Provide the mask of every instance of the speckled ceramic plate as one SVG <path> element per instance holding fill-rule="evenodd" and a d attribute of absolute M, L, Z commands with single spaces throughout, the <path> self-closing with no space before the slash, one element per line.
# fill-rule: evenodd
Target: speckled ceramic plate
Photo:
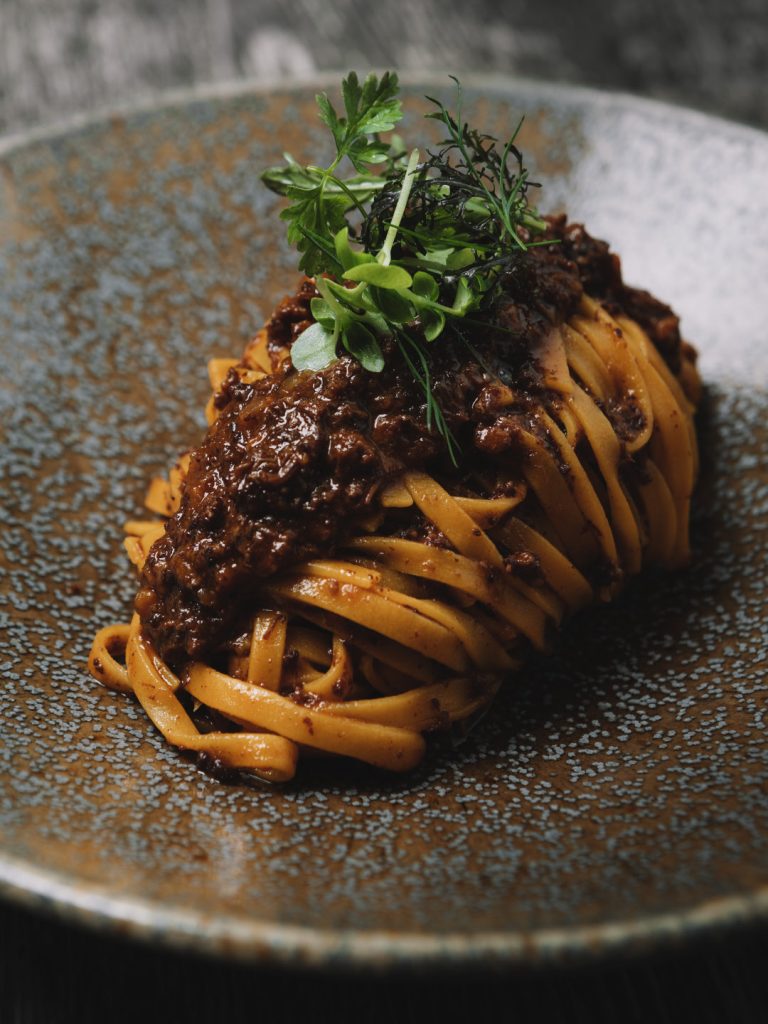
<path fill-rule="evenodd" d="M 100 689 L 83 671 L 94 628 L 127 615 L 134 586 L 121 549 L 121 522 L 138 513 L 146 481 L 201 434 L 208 357 L 236 353 L 297 277 L 272 197 L 257 177 L 285 148 L 304 158 L 326 143 L 313 114 L 313 88 L 212 90 L 0 147 L 0 638 L 0 877 L 5 894 L 98 925 L 180 945 L 272 962 L 356 965 L 513 963 L 626 948 L 766 914 L 768 905 L 766 530 L 768 413 L 765 282 L 768 277 L 768 139 L 753 131 L 662 105 L 537 84 L 467 78 L 468 97 L 479 122 L 502 134 L 527 111 L 523 142 L 545 187 L 541 207 L 567 209 L 622 252 L 627 278 L 659 293 L 682 313 L 686 335 L 698 344 L 708 393 L 700 421 L 704 472 L 696 499 L 693 564 L 686 572 L 642 580 L 615 605 L 584 614 L 564 632 L 559 655 L 522 671 L 470 737 L 456 749 L 436 748 L 416 775 L 392 779 L 358 766 L 306 762 L 298 781 L 281 789 L 219 786 L 166 746 L 134 704 Z M 407 135 L 424 130 L 415 113 L 422 91 L 449 93 L 445 83 L 409 83 Z"/>

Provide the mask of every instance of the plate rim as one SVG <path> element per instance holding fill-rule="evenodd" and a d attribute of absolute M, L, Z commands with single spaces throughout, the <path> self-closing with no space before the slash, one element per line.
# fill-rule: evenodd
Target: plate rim
<path fill-rule="evenodd" d="M 529 930 L 427 933 L 395 930 L 331 929 L 280 923 L 231 914 L 211 916 L 201 912 L 135 897 L 118 897 L 106 887 L 86 882 L 74 883 L 62 872 L 32 867 L 15 857 L 0 856 L 0 895 L 24 907 L 58 917 L 66 923 L 166 947 L 248 962 L 304 969 L 405 970 L 445 970 L 460 966 L 489 971 L 512 967 L 597 961 L 616 955 L 638 954 L 730 929 L 768 922 L 768 883 L 747 894 L 713 897 L 683 909 L 571 927 L 548 927 Z"/>
<path fill-rule="evenodd" d="M 529 930 L 428 933 L 390 930 L 331 929 L 294 925 L 234 915 L 211 915 L 158 901 L 116 895 L 108 887 L 73 878 L 71 874 L 34 866 L 0 850 L 0 897 L 30 909 L 44 911 L 68 922 L 173 948 L 255 962 L 302 968 L 370 969 L 440 969 L 462 965 L 483 969 L 600 959 L 612 954 L 638 952 L 730 928 L 768 922 L 768 883 L 747 893 L 713 897 L 681 909 L 569 927 L 533 928 Z M 30 128 L 0 135 L 0 161 L 27 147 L 55 142 L 91 128 L 106 127 L 111 121 L 187 107 L 197 102 L 215 102 L 283 92 L 294 94 L 336 86 L 343 71 L 325 71 L 310 76 L 267 83 L 250 77 L 162 90 L 136 102 L 109 105 Z M 580 103 L 591 107 L 637 109 L 743 137 L 760 146 L 768 146 L 767 130 L 679 104 L 624 92 L 505 74 L 467 71 L 458 73 L 463 85 L 473 89 L 485 89 Z M 401 83 L 410 88 L 445 86 L 448 72 L 397 71 Z"/>
<path fill-rule="evenodd" d="M 199 101 L 206 102 L 281 92 L 297 93 L 310 90 L 335 88 L 346 71 L 339 69 L 268 83 L 253 77 L 230 79 L 161 90 L 142 99 L 98 106 L 87 112 L 71 114 L 55 122 L 46 122 L 32 127 L 0 134 L 0 159 L 6 158 L 19 148 L 43 142 L 51 142 L 80 131 L 107 123 L 112 120 L 160 112 Z M 552 96 L 580 99 L 597 106 L 632 106 L 648 112 L 666 112 L 693 122 L 717 124 L 720 129 L 748 135 L 764 144 L 768 142 L 768 130 L 667 100 L 647 97 L 620 90 L 604 90 L 599 88 L 494 72 L 464 71 L 426 72 L 396 70 L 400 83 L 410 88 L 424 85 L 430 88 L 446 86 L 445 78 L 452 74 L 459 78 L 462 84 L 474 89 L 488 88 L 501 90 L 516 87 L 525 92 L 536 92 L 546 98 Z M 372 72 L 381 74 L 386 69 L 372 68 Z"/>

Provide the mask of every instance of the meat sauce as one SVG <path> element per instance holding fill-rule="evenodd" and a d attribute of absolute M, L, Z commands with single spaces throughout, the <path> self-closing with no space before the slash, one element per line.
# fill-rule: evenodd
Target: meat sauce
<path fill-rule="evenodd" d="M 433 391 L 458 446 L 458 467 L 451 462 L 443 437 L 427 427 L 425 396 L 392 341 L 384 342 L 386 366 L 382 373 L 369 373 L 347 355 L 321 372 L 295 372 L 287 358 L 265 379 L 247 384 L 231 371 L 215 401 L 219 416 L 192 457 L 179 511 L 167 522 L 165 534 L 153 545 L 142 572 L 136 607 L 146 632 L 162 656 L 174 666 L 217 650 L 244 623 L 261 586 L 272 576 L 314 555 L 329 556 L 344 539 L 360 531 L 360 520 L 375 509 L 377 492 L 388 479 L 408 468 L 425 469 L 458 494 L 469 478 L 486 480 L 488 493 L 501 495 L 514 479 L 525 450 L 519 439 L 521 429 L 537 431 L 537 413 L 547 398 L 534 352 L 551 327 L 574 313 L 583 291 L 638 320 L 675 372 L 682 356 L 678 320 L 671 310 L 648 294 L 623 285 L 619 258 L 582 228 L 560 217 L 549 220 L 549 233 L 559 244 L 528 249 L 505 279 L 503 296 L 466 339 L 444 335 L 429 350 Z M 281 302 L 267 326 L 268 347 L 277 355 L 283 352 L 311 321 L 309 302 L 316 293 L 312 282 L 305 280 L 296 294 Z M 402 535 L 419 532 L 418 518 L 410 513 Z M 441 543 L 425 528 L 422 538 L 428 543 Z M 612 418 L 621 417 L 621 410 L 605 410 Z"/>

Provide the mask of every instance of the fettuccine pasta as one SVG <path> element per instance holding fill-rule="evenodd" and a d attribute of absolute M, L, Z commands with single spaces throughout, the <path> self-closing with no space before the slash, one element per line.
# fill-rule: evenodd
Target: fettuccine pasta
<path fill-rule="evenodd" d="M 575 312 L 551 328 L 535 353 L 541 385 L 523 410 L 515 387 L 499 380 L 495 400 L 514 444 L 514 457 L 451 475 L 418 465 L 394 467 L 375 481 L 364 511 L 326 551 L 291 561 L 230 599 L 240 604 L 227 640 L 200 655 L 167 658 L 137 613 L 129 625 L 108 626 L 97 633 L 88 665 L 93 675 L 108 687 L 135 695 L 158 730 L 173 746 L 202 755 L 205 763 L 243 770 L 277 783 L 291 778 L 303 753 L 342 755 L 395 772 L 411 770 L 423 757 L 427 734 L 475 717 L 524 664 L 527 651 L 549 651 L 562 621 L 593 602 L 613 600 L 629 578 L 649 566 L 678 568 L 689 559 L 689 511 L 698 462 L 693 416 L 699 383 L 689 349 L 673 371 L 638 322 L 584 294 Z M 153 480 L 146 500 L 153 517 L 127 523 L 125 549 L 140 573 L 182 507 L 192 458 L 182 456 L 167 480 Z M 242 359 L 212 360 L 209 369 L 214 393 L 268 383 L 287 358 L 288 347 L 272 348 L 263 330 Z M 221 414 L 213 397 L 207 409 L 212 430 Z"/>

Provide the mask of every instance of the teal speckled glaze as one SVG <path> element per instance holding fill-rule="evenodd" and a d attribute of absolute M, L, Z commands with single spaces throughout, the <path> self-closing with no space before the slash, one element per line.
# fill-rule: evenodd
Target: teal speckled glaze
<path fill-rule="evenodd" d="M 504 965 L 628 949 L 768 914 L 766 523 L 768 519 L 768 351 L 764 284 L 768 276 L 768 139 L 757 132 L 670 107 L 572 89 L 466 76 L 472 118 L 502 134 L 526 111 L 523 142 L 536 176 L 546 183 L 539 205 L 546 211 L 565 207 L 623 255 L 626 278 L 657 293 L 681 312 L 685 335 L 699 347 L 707 395 L 699 418 L 704 468 L 695 501 L 693 563 L 685 572 L 641 579 L 613 606 L 593 608 L 566 627 L 557 656 L 530 662 L 463 744 L 435 746 L 414 775 L 393 779 L 353 763 L 303 762 L 298 780 L 282 788 L 218 785 L 166 744 L 134 703 L 101 689 L 84 671 L 94 629 L 129 614 L 134 583 L 121 547 L 121 523 L 140 514 L 145 484 L 202 434 L 208 357 L 236 354 L 298 277 L 272 197 L 257 176 L 285 150 L 318 160 L 327 142 L 314 114 L 313 88 L 221 90 L 171 97 L 163 104 L 0 145 L 0 886 L 6 895 L 100 927 L 226 955 L 305 966 Z M 409 82 L 407 137 L 427 131 L 417 116 L 422 92 L 450 94 L 447 82 Z"/>

